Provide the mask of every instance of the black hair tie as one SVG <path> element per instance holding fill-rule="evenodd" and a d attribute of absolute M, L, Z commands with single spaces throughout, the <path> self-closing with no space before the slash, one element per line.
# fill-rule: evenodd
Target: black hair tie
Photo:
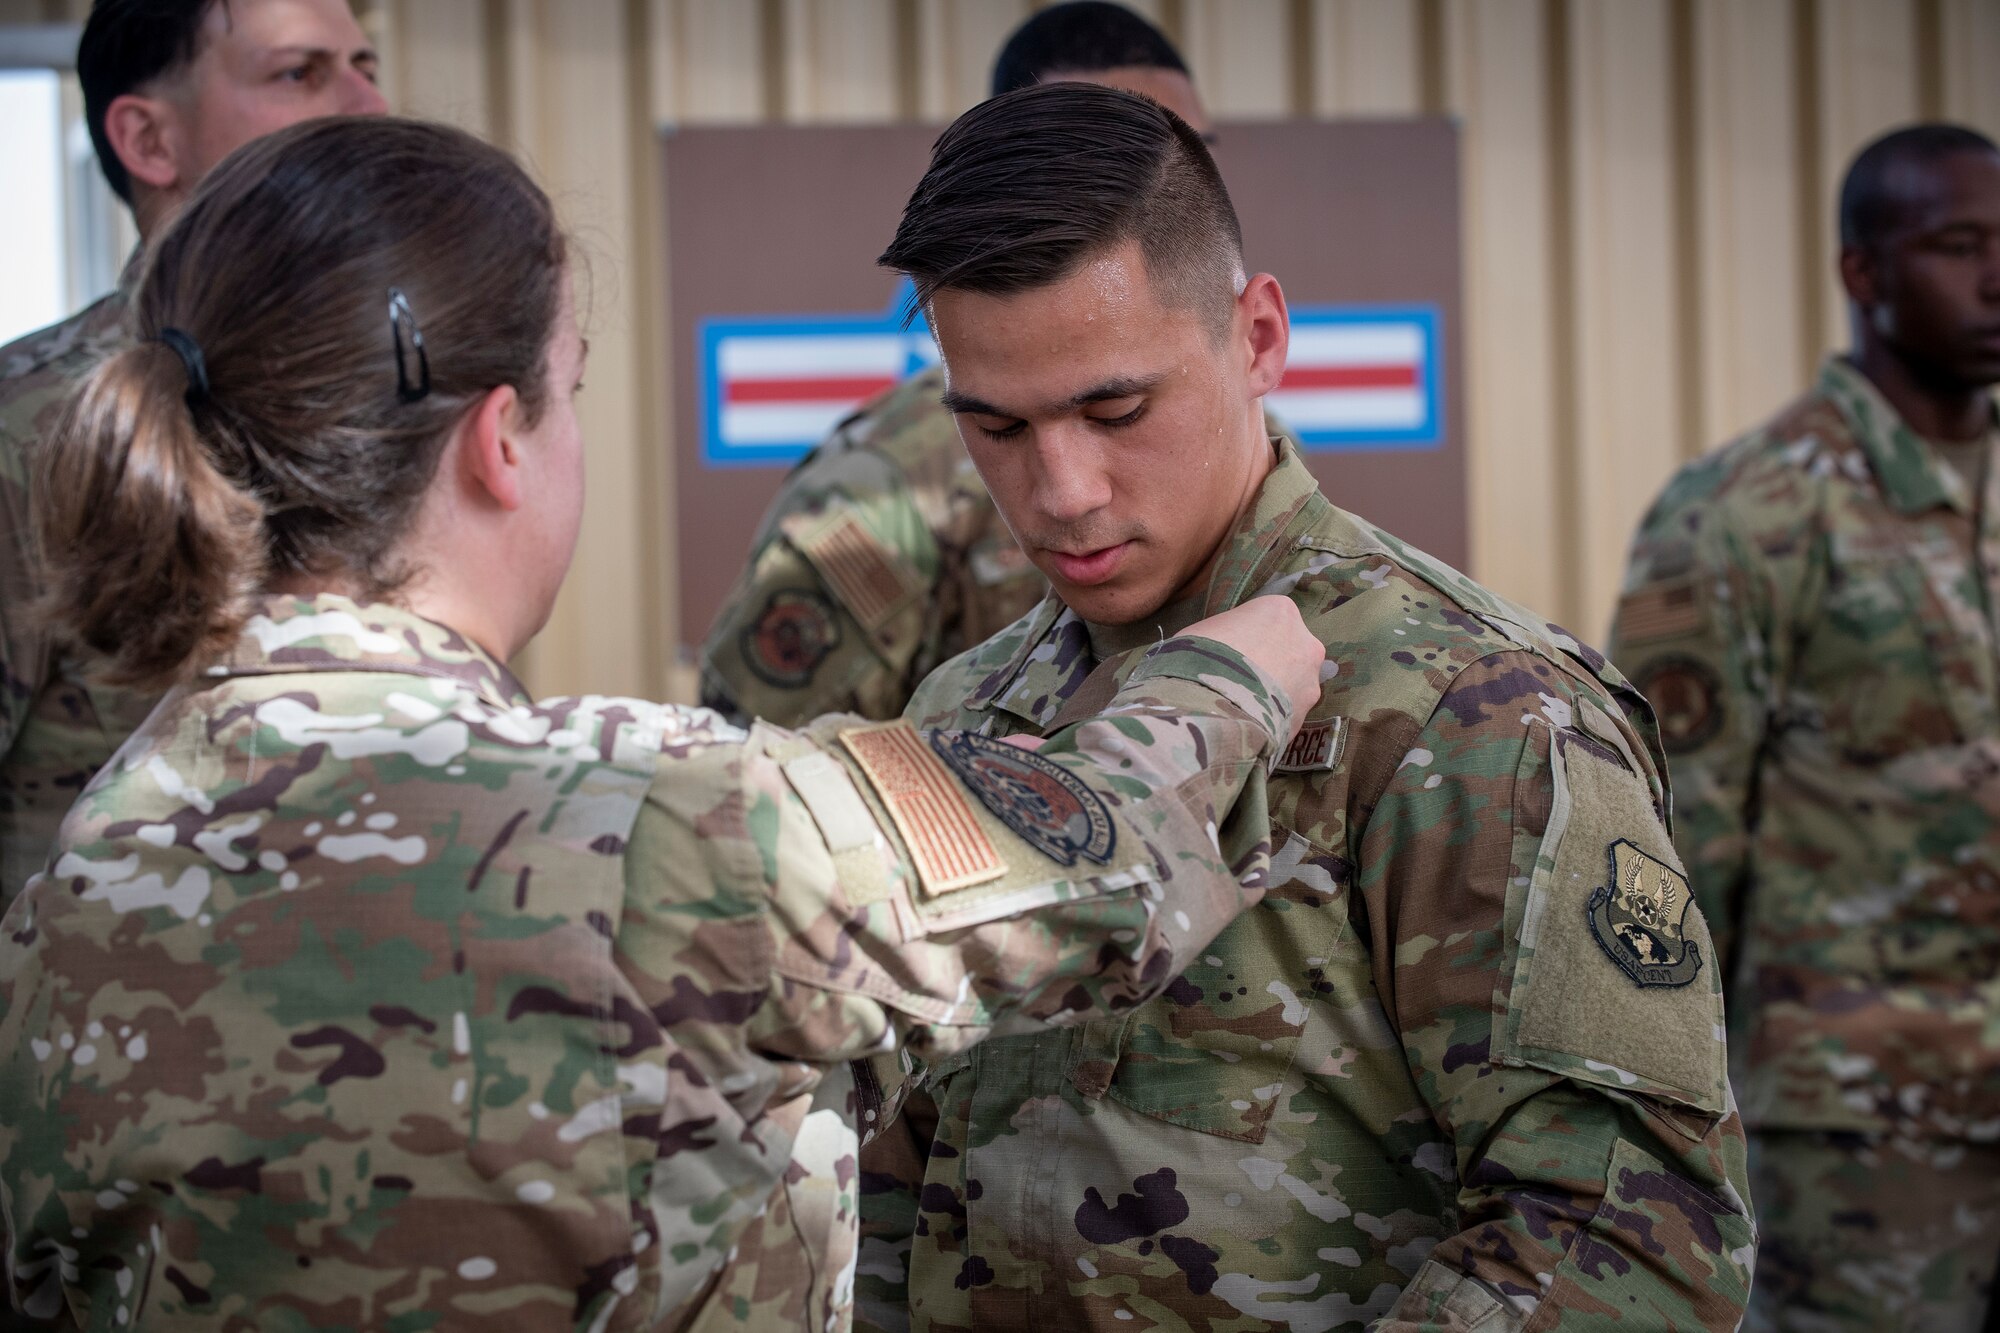
<path fill-rule="evenodd" d="M 172 327 L 163 327 L 153 340 L 167 345 L 182 360 L 188 383 L 184 398 L 190 407 L 208 398 L 210 387 L 203 353 L 193 336 L 183 330 Z"/>

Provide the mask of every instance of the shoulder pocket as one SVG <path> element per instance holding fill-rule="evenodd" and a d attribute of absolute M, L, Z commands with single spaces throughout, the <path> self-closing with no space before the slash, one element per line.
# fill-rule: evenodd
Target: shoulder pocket
<path fill-rule="evenodd" d="M 1540 1068 L 1579 1082 L 1655 1098 L 1713 1115 L 1723 1114 L 1727 1099 L 1721 989 L 1711 940 L 1670 839 L 1653 806 L 1650 788 L 1615 751 L 1573 731 L 1558 731 L 1546 760 L 1553 768 L 1554 801 L 1525 885 L 1517 881 L 1510 894 L 1509 920 L 1521 923 L 1511 948 L 1507 1008 L 1496 1029 L 1495 1060 Z M 1522 765 L 1544 762 L 1530 745 Z"/>

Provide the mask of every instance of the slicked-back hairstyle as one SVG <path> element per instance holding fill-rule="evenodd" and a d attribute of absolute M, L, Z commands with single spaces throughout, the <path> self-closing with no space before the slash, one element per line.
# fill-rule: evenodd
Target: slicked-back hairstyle
<path fill-rule="evenodd" d="M 1839 234 L 1842 247 L 1868 249 L 1876 247 L 1891 234 L 1901 218 L 1906 192 L 1897 179 L 1905 168 L 1927 169 L 1958 153 L 2000 154 L 2000 147 L 1980 132 L 1957 124 L 1937 122 L 1915 124 L 1885 134 L 1862 148 L 1845 172 L 1839 196 Z"/>
<path fill-rule="evenodd" d="M 1039 11 L 1015 30 L 997 57 L 992 76 L 992 95 L 1029 87 L 1058 75 L 1092 74 L 1119 68 L 1161 68 L 1187 74 L 1187 67 L 1172 43 L 1150 22 L 1125 6 L 1103 0 L 1071 0 Z"/>
<path fill-rule="evenodd" d="M 1126 242 L 1137 241 L 1151 282 L 1162 302 L 1210 314 L 1217 333 L 1226 328 L 1242 265 L 1241 228 L 1222 179 L 1201 137 L 1179 117 L 1145 97 L 1092 84 L 1060 82 L 1019 89 L 965 111 L 937 140 L 929 167 L 907 204 L 893 241 L 877 261 L 912 278 L 917 307 L 927 306 L 937 292 L 948 289 L 1003 296 L 1063 281 L 1088 261 Z"/>
<path fill-rule="evenodd" d="M 129 205 L 132 201 L 130 176 L 108 141 L 104 126 L 109 103 L 189 64 L 198 53 L 203 21 L 211 6 L 228 0 L 95 0 L 82 33 L 75 64 L 84 100 L 86 122 L 99 165 L 112 190 Z"/>

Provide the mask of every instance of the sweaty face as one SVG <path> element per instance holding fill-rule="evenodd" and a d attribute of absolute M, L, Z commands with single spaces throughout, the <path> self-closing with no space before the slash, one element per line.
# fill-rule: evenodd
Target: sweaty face
<path fill-rule="evenodd" d="M 1003 297 L 947 289 L 934 297 L 929 313 L 947 376 L 946 406 L 954 411 L 962 439 L 1015 536 L 1064 601 L 1088 621 L 1127 624 L 1199 589 L 1237 514 L 1255 493 L 1271 462 L 1242 314 L 1233 311 L 1231 331 L 1219 337 L 1202 313 L 1159 301 L 1134 242 L 1098 256 L 1062 282 Z"/>
<path fill-rule="evenodd" d="M 1875 258 L 1876 300 L 1865 313 L 1876 333 L 1924 376 L 1958 388 L 1978 387 L 2000 382 L 2000 155 L 1962 151 L 1933 164 L 1907 166 L 1899 183 L 1904 200 L 1900 224 L 1881 244 Z"/>
<path fill-rule="evenodd" d="M 291 124 L 333 114 L 382 114 L 388 107 L 376 85 L 377 57 L 345 0 L 231 0 L 209 6 L 200 50 L 171 99 L 183 110 L 185 159 L 180 163 L 183 187 L 191 187 L 234 149 Z"/>

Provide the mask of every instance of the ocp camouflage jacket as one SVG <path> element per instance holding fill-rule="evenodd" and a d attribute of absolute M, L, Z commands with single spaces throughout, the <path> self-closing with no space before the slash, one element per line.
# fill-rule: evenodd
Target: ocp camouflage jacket
<path fill-rule="evenodd" d="M 1599 657 L 1564 633 L 1327 502 L 1288 445 L 1218 560 L 1201 615 L 1267 591 L 1290 595 L 1328 650 L 1322 697 L 1271 785 L 1272 886 L 1264 899 L 1146 1006 L 1069 1032 L 997 1041 L 934 1064 L 912 1114 L 863 1151 L 861 1322 L 882 1330 L 1310 1330 L 1735 1328 L 1748 1291 L 1752 1254 L 1741 1131 L 1726 1089 L 1719 979 L 1662 817 L 1667 792 L 1646 706 Z M 909 712 L 920 724 L 973 727 L 995 736 L 1043 733 L 1102 690 L 1085 624 L 1055 600 L 925 681 Z"/>
<path fill-rule="evenodd" d="M 1832 358 L 1815 388 L 1756 432 L 1682 469 L 1653 508 L 1636 539 L 1614 636 L 1614 655 L 1658 707 L 1679 801 L 1677 834 L 1698 896 L 1731 958 L 1729 1008 L 1738 1092 L 1752 1127 L 1890 1132 L 2000 1142 L 2000 637 L 2000 468 L 1991 468 L 1984 504 L 1850 363 Z"/>
<path fill-rule="evenodd" d="M 51 861 L 0 922 L 0 1178 L 10 1295 L 31 1314 L 93 1329 L 825 1329 L 845 1326 L 853 1282 L 857 1129 L 886 1115 L 903 1049 L 944 1059 L 987 1033 L 1122 1011 L 1152 994 L 1260 890 L 1262 850 L 1223 865 L 1217 841 L 1265 824 L 1264 773 L 1288 719 L 1240 657 L 1210 640 L 1181 638 L 1125 661 L 1125 684 L 1107 710 L 1039 752 L 834 719 L 804 734 L 734 728 L 711 712 L 596 696 L 531 703 L 503 667 L 456 633 L 398 609 L 326 597 L 268 599 L 229 659 L 168 697 L 70 811 Z"/>

